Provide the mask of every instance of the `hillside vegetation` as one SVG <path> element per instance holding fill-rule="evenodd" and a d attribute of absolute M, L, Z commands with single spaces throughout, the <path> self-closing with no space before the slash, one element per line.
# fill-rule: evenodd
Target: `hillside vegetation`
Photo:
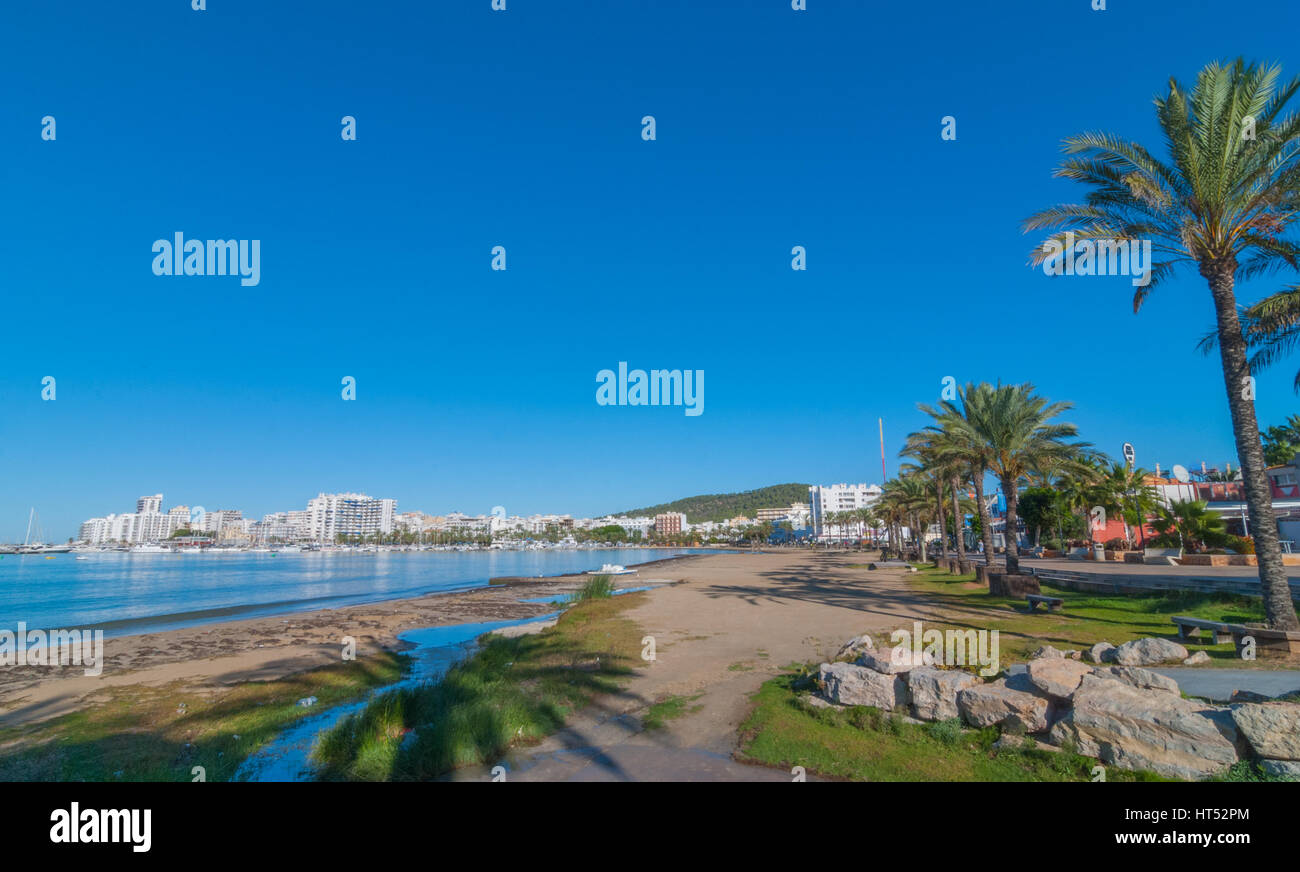
<path fill-rule="evenodd" d="M 673 512 L 686 513 L 688 523 L 699 523 L 709 521 L 723 521 L 738 515 L 753 518 L 759 509 L 785 507 L 793 503 L 807 503 L 809 484 L 785 483 L 738 493 L 710 494 L 689 497 L 663 504 L 630 510 L 620 513 L 629 516 L 652 516 L 660 513 Z"/>

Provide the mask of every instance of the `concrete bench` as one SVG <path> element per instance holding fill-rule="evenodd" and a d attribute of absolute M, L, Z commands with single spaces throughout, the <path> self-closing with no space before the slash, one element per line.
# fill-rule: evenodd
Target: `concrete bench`
<path fill-rule="evenodd" d="M 1176 560 L 1182 556 L 1182 550 L 1177 548 L 1156 548 L 1148 547 L 1144 549 L 1143 558 L 1143 563 L 1151 565 L 1177 565 Z"/>
<path fill-rule="evenodd" d="M 1182 616 L 1176 616 L 1171 619 L 1178 629 L 1178 637 L 1183 640 L 1193 639 L 1200 631 L 1204 631 L 1212 637 L 1214 644 L 1226 643 L 1241 635 L 1244 628 L 1219 622 Z"/>
<path fill-rule="evenodd" d="M 1039 604 L 1046 604 L 1048 612 L 1055 611 L 1063 606 L 1063 599 L 1058 597 L 1030 594 L 1026 596 L 1030 611 L 1036 611 Z"/>

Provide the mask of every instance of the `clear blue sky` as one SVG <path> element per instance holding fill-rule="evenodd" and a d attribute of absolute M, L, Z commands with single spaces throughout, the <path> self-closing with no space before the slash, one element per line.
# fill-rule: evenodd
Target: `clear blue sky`
<path fill-rule="evenodd" d="M 1083 435 L 1114 455 L 1130 439 L 1144 467 L 1234 458 L 1218 362 L 1192 347 L 1213 321 L 1209 293 L 1194 274 L 1160 289 L 1136 317 L 1127 278 L 1049 278 L 1027 267 L 1023 217 L 1082 192 L 1050 177 L 1064 135 L 1103 128 L 1159 146 L 1150 100 L 1172 74 L 1189 81 L 1205 62 L 1244 54 L 1300 73 L 1295 0 L 1114 0 L 1100 13 L 1087 0 L 909 3 L 810 0 L 804 13 L 785 2 L 511 0 L 502 14 L 485 1 L 285 4 L 211 0 L 205 13 L 169 2 L 8 4 L 0 15 L 3 336 L 0 340 L 0 540 L 20 537 L 34 504 L 50 538 L 72 536 L 82 518 L 133 509 L 137 495 L 162 491 L 166 502 L 263 512 L 301 507 L 319 491 L 357 490 L 398 499 L 400 510 L 593 513 L 786 481 L 878 481 L 877 416 L 884 416 L 892 473 L 903 434 L 925 423 L 914 405 L 937 398 L 941 379 L 1032 381 L 1049 397 L 1070 400 Z M 623 359 L 632 366 L 705 370 L 705 413 L 595 405 L 595 374 Z M 261 285 L 247 288 L 231 277 L 154 277 L 151 244 L 179 230 L 191 238 L 261 239 Z M 1261 378 L 1258 407 L 1265 424 L 1296 410 L 1292 363 Z M 794 244 L 808 247 L 808 271 L 788 268 Z M 495 244 L 508 247 L 508 271 L 488 269 Z M 358 118 L 358 141 L 340 140 L 341 116 Z M 958 118 L 958 141 L 940 141 L 942 116 Z M 358 400 L 340 400 L 342 376 L 358 378 Z M 641 141 L 644 114 L 657 116 L 658 141 Z M 57 141 L 40 140 L 42 116 L 56 116 Z M 57 377 L 57 401 L 40 400 L 43 376 Z M 1281 284 L 1277 278 L 1244 289 L 1249 300 Z"/>

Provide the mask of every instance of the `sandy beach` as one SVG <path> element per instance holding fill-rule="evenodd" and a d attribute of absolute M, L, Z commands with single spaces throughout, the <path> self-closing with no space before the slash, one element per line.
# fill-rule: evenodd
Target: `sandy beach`
<path fill-rule="evenodd" d="M 458 623 L 517 620 L 541 616 L 554 611 L 554 606 L 520 600 L 568 594 L 581 584 L 582 576 L 558 576 L 544 579 L 528 578 L 496 579 L 491 587 L 354 606 L 208 624 L 182 629 L 109 638 L 104 640 L 104 668 L 100 676 L 86 676 L 80 666 L 51 667 L 25 666 L 0 670 L 0 726 L 31 724 L 74 711 L 92 701 L 96 692 L 125 685 L 164 685 L 182 681 L 188 690 L 202 694 L 252 680 L 270 680 L 296 672 L 339 662 L 344 636 L 355 638 L 357 657 L 406 648 L 397 636 L 407 630 Z M 619 577 L 620 587 L 637 587 L 649 580 L 668 578 L 661 569 L 698 558 L 688 557 L 648 562 L 640 574 Z"/>

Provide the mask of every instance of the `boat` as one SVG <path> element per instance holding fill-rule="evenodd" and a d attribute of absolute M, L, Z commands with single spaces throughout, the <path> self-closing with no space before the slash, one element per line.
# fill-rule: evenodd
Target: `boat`
<path fill-rule="evenodd" d="M 86 556 L 82 555 L 83 556 L 78 556 L 74 559 L 80 561 L 84 560 L 88 560 L 90 559 Z"/>
<path fill-rule="evenodd" d="M 172 553 L 172 549 L 168 546 L 157 544 L 140 544 L 130 548 L 130 553 L 165 554 Z"/>
<path fill-rule="evenodd" d="M 592 570 L 587 572 L 587 574 L 598 575 L 628 575 L 637 573 L 637 569 L 629 569 L 622 565 L 612 564 L 605 564 L 598 570 Z"/>

